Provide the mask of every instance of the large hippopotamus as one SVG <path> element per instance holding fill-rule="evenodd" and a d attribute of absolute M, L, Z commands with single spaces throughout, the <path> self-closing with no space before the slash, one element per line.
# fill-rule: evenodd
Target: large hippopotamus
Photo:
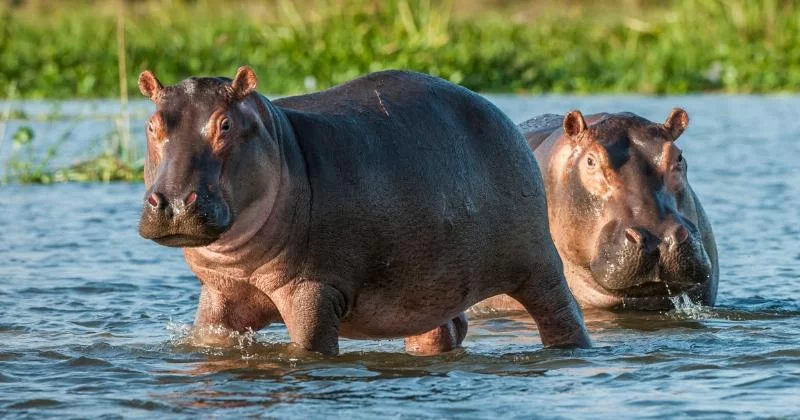
<path fill-rule="evenodd" d="M 564 116 L 548 114 L 531 119 L 519 125 L 535 155 L 544 177 L 548 203 L 550 230 L 563 262 L 568 283 L 574 295 L 584 308 L 624 308 L 653 310 L 670 309 L 678 295 L 685 294 L 694 302 L 712 306 L 715 302 L 719 272 L 716 245 L 710 224 L 698 199 L 687 179 L 687 161 L 675 143 L 688 125 L 688 115 L 683 109 L 674 109 L 663 124 L 655 123 L 631 113 L 583 115 L 576 110 Z M 519 309 L 517 303 L 499 295 L 478 307 L 501 309 Z"/>
<path fill-rule="evenodd" d="M 467 325 L 462 312 L 475 303 L 498 294 L 509 294 L 535 318 L 544 346 L 590 346 L 582 314 L 565 281 L 561 262 L 548 230 L 546 202 L 541 175 L 523 136 L 509 119 L 486 99 L 464 88 L 427 75 L 397 71 L 374 73 L 322 92 L 270 101 L 255 91 L 256 77 L 252 69 L 241 67 L 234 78 L 191 78 L 165 88 L 150 71 L 140 74 L 139 89 L 157 105 L 147 124 L 146 190 L 139 230 L 141 236 L 163 245 L 184 248 L 185 259 L 202 284 L 195 324 L 199 326 L 220 325 L 233 330 L 259 329 L 271 322 L 284 322 L 296 349 L 337 354 L 339 336 L 361 339 L 406 337 L 406 350 L 424 355 L 449 350 L 463 340 Z"/>

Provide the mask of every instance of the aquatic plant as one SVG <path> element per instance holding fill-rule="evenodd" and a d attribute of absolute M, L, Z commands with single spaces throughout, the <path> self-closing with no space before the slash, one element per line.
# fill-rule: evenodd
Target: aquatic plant
<path fill-rule="evenodd" d="M 3 183 L 46 184 L 61 182 L 112 182 L 117 181 L 134 182 L 143 180 L 143 159 L 136 159 L 133 148 L 123 149 L 119 140 L 122 136 L 121 126 L 118 122 L 116 129 L 98 141 L 100 151 L 88 158 L 79 161 L 66 167 L 53 167 L 53 161 L 59 154 L 61 146 L 71 138 L 73 132 L 69 130 L 42 151 L 37 148 L 35 142 L 35 131 L 29 126 L 20 126 L 12 136 L 12 150 L 4 165 Z"/>
<path fill-rule="evenodd" d="M 33 129 L 28 126 L 20 126 L 12 136 L 12 150 L 11 155 L 6 162 L 5 171 L 5 181 L 11 180 L 23 183 L 49 183 L 53 181 L 53 174 L 49 169 L 49 165 L 53 158 L 55 158 L 58 150 L 59 143 L 49 146 L 43 155 L 37 152 L 33 146 L 33 142 L 35 135 Z M 67 136 L 63 136 L 61 141 L 65 140 Z"/>

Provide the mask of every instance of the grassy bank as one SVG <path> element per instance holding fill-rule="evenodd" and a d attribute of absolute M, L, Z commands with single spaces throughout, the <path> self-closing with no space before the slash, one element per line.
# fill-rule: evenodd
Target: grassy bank
<path fill-rule="evenodd" d="M 535 0 L 455 1 L 415 0 L 284 0 L 225 2 L 221 0 L 125 1 L 31 0 L 1 3 L 0 10 L 0 97 L 11 99 L 59 99 L 121 97 L 122 113 L 114 118 L 116 127 L 88 158 L 66 168 L 51 168 L 65 139 L 46 139 L 47 149 L 37 147 L 37 133 L 25 126 L 6 137 L 5 146 L 12 148 L 0 182 L 44 183 L 70 181 L 141 181 L 143 161 L 130 142 L 130 115 L 126 112 L 127 90 L 137 95 L 136 74 L 150 68 L 167 84 L 191 75 L 232 75 L 239 64 L 249 64 L 258 72 L 260 91 L 276 94 L 290 94 L 325 88 L 368 72 L 391 68 L 405 68 L 431 73 L 481 92 L 570 93 L 629 92 L 653 94 L 699 92 L 797 92 L 800 88 L 800 0 L 673 0 L 666 2 L 646 0 Z M 25 120 L 25 116 L 10 108 L 0 111 L 0 147 L 4 147 L 5 119 Z"/>
<path fill-rule="evenodd" d="M 533 9 L 522 9 L 518 2 L 502 2 L 506 7 L 474 6 L 473 13 L 459 13 L 464 4 L 421 0 L 363 1 L 356 0 L 240 2 L 233 6 L 218 0 L 187 2 L 128 1 L 124 13 L 128 80 L 128 87 L 135 92 L 135 75 L 145 68 L 154 69 L 162 80 L 172 83 L 189 75 L 208 74 L 232 75 L 238 65 L 248 63 L 260 74 L 260 91 L 283 94 L 324 88 L 364 73 L 387 68 L 408 68 L 435 74 L 482 92 L 610 92 L 677 93 L 711 91 L 738 92 L 796 91 L 800 86 L 800 0 L 674 0 L 667 3 L 640 1 L 606 1 L 603 8 L 588 0 L 545 4 Z M 15 82 L 22 98 L 68 98 L 111 97 L 119 95 L 116 36 L 116 3 L 69 1 L 4 9 L 0 28 L 0 93 Z"/>

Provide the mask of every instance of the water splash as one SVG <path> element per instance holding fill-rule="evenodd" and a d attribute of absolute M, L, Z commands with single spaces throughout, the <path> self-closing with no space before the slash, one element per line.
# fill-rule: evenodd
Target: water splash
<path fill-rule="evenodd" d="M 669 297 L 674 309 L 667 314 L 677 318 L 687 319 L 706 319 L 712 317 L 711 309 L 698 302 L 694 302 L 687 293 L 682 293 L 679 295 Z"/>
<path fill-rule="evenodd" d="M 264 363 L 268 363 L 270 370 L 277 367 L 284 368 L 295 368 L 301 363 L 306 364 L 326 359 L 324 355 L 302 352 L 298 357 L 298 350 L 295 345 L 290 343 L 285 331 L 264 330 L 257 332 L 250 329 L 243 332 L 238 332 L 219 326 L 211 326 L 197 327 L 190 324 L 175 322 L 169 322 L 166 327 L 170 336 L 166 346 L 177 352 L 199 353 L 210 357 L 218 362 L 223 361 L 227 363 L 246 362 L 254 362 L 259 366 Z"/>
<path fill-rule="evenodd" d="M 242 357 L 248 357 L 248 350 L 252 348 L 257 342 L 257 333 L 252 330 L 248 330 L 244 332 L 239 332 L 227 329 L 221 326 L 212 326 L 196 327 L 192 325 L 183 323 L 170 322 L 166 325 L 170 336 L 169 341 L 170 345 L 181 348 L 200 350 L 206 353 L 221 353 L 222 350 L 228 351 L 233 350 L 237 350 L 242 352 Z"/>

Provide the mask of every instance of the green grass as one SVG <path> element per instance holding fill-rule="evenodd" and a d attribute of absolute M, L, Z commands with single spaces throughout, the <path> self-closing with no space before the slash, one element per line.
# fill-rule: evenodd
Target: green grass
<path fill-rule="evenodd" d="M 28 0 L 23 7 L 0 6 L 0 89 L 8 99 L 59 99 L 120 97 L 121 84 L 132 93 L 138 92 L 135 76 L 144 69 L 153 69 L 164 83 L 174 83 L 190 75 L 233 75 L 238 65 L 249 64 L 259 76 L 259 90 L 271 94 L 292 94 L 325 88 L 369 72 L 391 68 L 404 68 L 430 73 L 482 92 L 587 93 L 792 92 L 800 90 L 800 0 L 674 0 L 663 2 L 644 0 L 494 1 L 490 7 L 479 1 L 393 0 L 289 0 L 229 2 L 218 0 L 127 1 L 121 14 L 117 2 Z M 50 168 L 65 137 L 43 152 L 35 152 L 33 131 L 20 130 L 12 136 L 10 158 L 4 163 L 5 182 L 40 183 L 71 181 L 141 181 L 143 158 L 136 156 L 129 140 L 128 114 L 119 115 L 116 131 L 100 141 L 98 154 L 68 168 Z M 124 22 L 124 75 L 120 75 L 117 24 Z M 29 118 L 11 107 L 0 115 L 0 135 L 5 129 L 4 120 Z"/>
<path fill-rule="evenodd" d="M 454 17 L 448 4 L 423 0 L 361 1 L 321 1 L 280 1 L 258 6 L 251 2 L 233 6 L 214 0 L 189 2 L 136 2 L 127 8 L 125 24 L 128 88 L 137 93 L 135 76 L 144 69 L 153 69 L 164 82 L 172 83 L 190 75 L 232 75 L 239 64 L 250 64 L 260 77 L 259 90 L 275 94 L 296 93 L 328 87 L 368 72 L 389 68 L 407 68 L 434 74 L 482 92 L 608 92 L 677 93 L 713 91 L 736 92 L 765 92 L 796 91 L 800 86 L 800 3 L 796 0 L 672 0 L 666 8 L 644 1 L 639 9 L 606 7 L 599 11 L 586 5 L 592 2 L 571 1 L 572 6 L 521 18 L 504 9 Z M 0 38 L 0 93 L 15 82 L 23 98 L 70 98 L 111 97 L 119 95 L 115 30 L 116 14 L 99 6 L 72 1 L 70 6 L 49 14 L 30 8 L 5 10 Z"/>

